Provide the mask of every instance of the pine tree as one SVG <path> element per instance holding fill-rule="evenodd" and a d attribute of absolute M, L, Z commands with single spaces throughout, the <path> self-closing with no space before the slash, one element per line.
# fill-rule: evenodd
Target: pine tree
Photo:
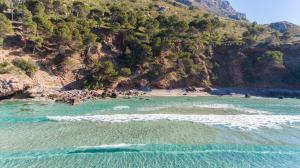
<path fill-rule="evenodd" d="M 4 44 L 3 43 L 3 40 L 6 34 L 11 33 L 13 31 L 11 22 L 9 21 L 5 15 L 0 13 L 0 45 Z"/>

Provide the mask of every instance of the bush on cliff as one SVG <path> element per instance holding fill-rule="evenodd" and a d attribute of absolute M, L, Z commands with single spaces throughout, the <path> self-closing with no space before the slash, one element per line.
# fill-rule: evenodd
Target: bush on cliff
<path fill-rule="evenodd" d="M 10 22 L 4 14 L 0 13 L 0 46 L 2 46 L 3 42 L 3 38 L 4 38 L 6 34 L 11 33 L 13 31 L 11 22 Z"/>
<path fill-rule="evenodd" d="M 122 68 L 121 70 L 121 74 L 124 76 L 130 76 L 131 75 L 131 71 L 130 68 Z"/>
<path fill-rule="evenodd" d="M 38 69 L 37 65 L 31 61 L 25 61 L 27 60 L 16 58 L 18 59 L 14 59 L 12 63 L 17 67 L 21 69 L 21 70 L 25 72 L 25 74 L 31 77 L 35 74 Z"/>
<path fill-rule="evenodd" d="M 9 73 L 9 69 L 8 68 L 10 64 L 7 62 L 3 62 L 1 63 L 0 64 L 0 74 L 4 74 Z"/>
<path fill-rule="evenodd" d="M 283 66 L 283 53 L 280 51 L 267 51 L 260 57 L 258 57 L 258 61 L 261 62 L 266 63 L 270 61 L 273 61 L 276 66 Z"/>

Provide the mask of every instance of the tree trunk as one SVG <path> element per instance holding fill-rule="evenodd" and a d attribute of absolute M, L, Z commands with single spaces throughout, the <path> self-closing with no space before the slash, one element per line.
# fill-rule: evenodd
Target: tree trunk
<path fill-rule="evenodd" d="M 13 23 L 14 19 L 14 6 L 11 10 L 11 20 Z"/>

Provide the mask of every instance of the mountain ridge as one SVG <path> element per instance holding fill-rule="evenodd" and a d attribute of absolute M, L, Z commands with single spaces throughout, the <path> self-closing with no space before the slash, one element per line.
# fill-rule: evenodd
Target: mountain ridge
<path fill-rule="evenodd" d="M 245 20 L 247 19 L 246 14 L 238 12 L 232 7 L 229 1 L 225 0 L 176 0 L 177 2 L 182 3 L 189 6 L 193 6 L 205 9 L 206 10 L 209 12 L 219 15 L 228 17 L 235 20 Z"/>

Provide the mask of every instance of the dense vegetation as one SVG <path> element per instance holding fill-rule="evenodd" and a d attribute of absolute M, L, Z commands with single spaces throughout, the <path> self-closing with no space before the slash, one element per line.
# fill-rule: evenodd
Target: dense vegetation
<path fill-rule="evenodd" d="M 11 33 L 13 31 L 12 28 L 11 22 L 6 18 L 6 16 L 0 13 L 0 46 L 4 45 L 3 44 L 3 38 L 4 38 L 6 34 Z M 0 6 L 0 12 L 1 10 L 1 4 Z"/>
<path fill-rule="evenodd" d="M 37 64 L 36 66 L 33 62 L 24 60 L 22 59 L 14 59 L 12 63 L 14 63 L 12 64 L 24 71 L 26 75 L 31 76 L 35 75 L 34 74 L 38 69 Z"/>
<path fill-rule="evenodd" d="M 266 42 L 267 37 L 274 37 L 270 43 L 280 43 L 280 35 L 254 23 L 230 20 L 203 13 L 201 10 L 183 6 L 171 1 L 140 0 L 120 1 L 91 0 L 87 1 L 55 0 L 29 0 L 8 2 L 0 0 L 0 39 L 3 39 L 12 32 L 12 23 L 15 27 L 14 33 L 22 37 L 22 47 L 26 52 L 47 56 L 55 53 L 51 63 L 59 67 L 59 72 L 65 72 L 64 63 L 67 58 L 75 54 L 80 54 L 86 66 L 80 72 L 79 79 L 88 89 L 97 89 L 109 86 L 121 78 L 142 79 L 147 79 L 154 81 L 164 78 L 174 73 L 176 77 L 184 86 L 187 81 L 193 85 L 209 85 L 213 82 L 218 80 L 218 68 L 221 63 L 213 57 L 216 46 L 255 46 Z M 273 59 L 276 64 L 283 64 L 281 51 L 268 51 L 255 59 L 257 63 Z M 17 59 L 13 64 L 24 70 L 30 77 L 36 70 L 36 66 Z M 181 12 L 180 16 L 172 14 Z"/>

